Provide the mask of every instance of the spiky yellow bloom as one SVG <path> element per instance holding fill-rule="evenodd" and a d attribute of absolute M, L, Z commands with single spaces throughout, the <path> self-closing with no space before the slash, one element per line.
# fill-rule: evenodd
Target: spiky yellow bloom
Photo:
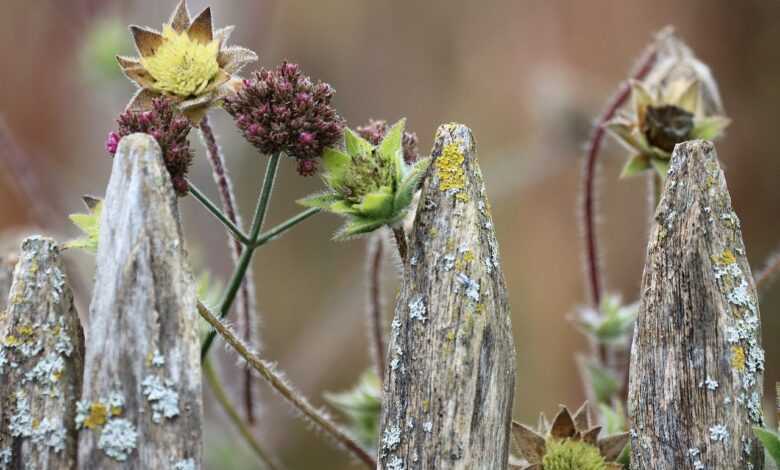
<path fill-rule="evenodd" d="M 245 65 L 258 59 L 253 51 L 237 46 L 225 46 L 232 30 L 231 26 L 214 31 L 210 8 L 205 9 L 191 20 L 185 0 L 181 0 L 168 23 L 164 24 L 161 33 L 145 27 L 130 26 L 140 58 L 116 56 L 124 74 L 141 88 L 126 107 L 130 110 L 149 110 L 152 106 L 152 99 L 163 95 L 172 100 L 187 117 L 197 126 L 208 109 L 236 90 L 241 85 L 241 79 L 235 75 Z"/>
<path fill-rule="evenodd" d="M 194 40 L 186 33 L 177 33 L 170 25 L 164 25 L 162 32 L 163 41 L 153 56 L 141 58 L 141 63 L 155 80 L 151 87 L 161 92 L 166 92 L 185 97 L 202 93 L 208 86 L 210 81 L 218 74 L 219 70 L 217 59 L 219 48 L 219 42 L 213 39 L 207 43 Z"/>

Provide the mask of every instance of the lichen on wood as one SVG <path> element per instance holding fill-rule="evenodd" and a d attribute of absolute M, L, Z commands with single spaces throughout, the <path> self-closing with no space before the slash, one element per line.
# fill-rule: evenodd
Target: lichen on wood
<path fill-rule="evenodd" d="M 77 424 L 81 429 L 79 436 L 79 469 L 176 468 L 200 468 L 202 449 L 202 412 L 199 346 L 194 285 L 184 249 L 175 195 L 157 143 L 147 134 L 132 134 L 122 139 L 115 157 L 102 213 L 97 258 L 95 289 L 90 307 L 87 334 L 89 345 L 86 356 L 83 396 L 78 405 Z"/>
<path fill-rule="evenodd" d="M 58 245 L 49 238 L 34 236 L 24 239 L 7 298 L 7 307 L 0 314 L 0 468 L 70 469 L 76 466 L 77 433 L 75 425 L 76 405 L 81 389 L 84 354 L 84 339 Z"/>
<path fill-rule="evenodd" d="M 439 469 L 506 468 L 510 443 L 509 439 L 515 372 L 515 355 L 506 289 L 499 262 L 498 247 L 471 131 L 463 125 L 449 124 L 439 127 L 432 154 L 433 160 L 424 183 L 410 239 L 408 256 L 404 264 L 404 280 L 396 305 L 388 353 L 377 465 L 383 469 Z"/>
<path fill-rule="evenodd" d="M 676 146 L 651 235 L 642 283 L 640 310 L 631 353 L 629 400 L 632 441 L 632 468 L 706 469 L 763 468 L 763 451 L 750 429 L 762 423 L 761 411 L 764 353 L 760 341 L 760 319 L 754 281 L 747 261 L 738 218 L 732 209 L 731 200 L 713 145 L 705 141 L 691 141 Z"/>

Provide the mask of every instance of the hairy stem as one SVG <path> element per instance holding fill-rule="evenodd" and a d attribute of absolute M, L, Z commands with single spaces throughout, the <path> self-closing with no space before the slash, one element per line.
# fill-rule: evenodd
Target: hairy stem
<path fill-rule="evenodd" d="M 254 244 L 255 247 L 259 247 L 270 241 L 275 239 L 299 223 L 320 212 L 320 208 L 310 208 L 305 210 L 289 219 L 270 229 L 266 232 L 260 235 Z"/>
<path fill-rule="evenodd" d="M 395 239 L 400 257 L 403 263 L 407 262 L 406 261 L 407 255 L 408 250 L 405 231 L 401 225 L 397 227 L 392 227 L 392 231 Z"/>
<path fill-rule="evenodd" d="M 592 305 L 597 309 L 600 304 L 602 295 L 601 276 L 598 257 L 598 248 L 595 221 L 595 186 L 596 166 L 605 134 L 605 124 L 612 119 L 620 107 L 626 102 L 630 95 L 630 86 L 628 82 L 624 82 L 608 104 L 606 109 L 599 119 L 587 147 L 587 155 L 583 175 L 583 186 L 582 209 L 580 222 L 583 227 L 586 257 L 586 270 L 590 296 Z M 652 67 L 656 58 L 656 51 L 652 49 L 645 54 L 632 78 L 641 79 L 645 77 Z"/>
<path fill-rule="evenodd" d="M 263 449 L 230 401 L 210 360 L 206 359 L 202 365 L 204 376 L 210 387 L 214 396 L 234 426 L 263 463 L 265 467 L 271 470 L 276 470 L 280 468 L 274 461 L 270 454 Z"/>
<path fill-rule="evenodd" d="M 220 318 L 224 318 L 230 310 L 240 288 L 249 270 L 254 250 L 258 247 L 257 243 L 262 225 L 264 221 L 280 158 L 280 154 L 274 154 L 269 159 L 263 184 L 256 208 L 249 237 L 250 242 L 241 254 L 227 287 L 219 308 Z M 213 330 L 205 340 L 201 350 L 201 357 L 205 358 L 215 337 Z"/>
<path fill-rule="evenodd" d="M 312 405 L 288 384 L 274 368 L 250 351 L 248 347 L 227 327 L 214 316 L 200 301 L 197 308 L 200 314 L 250 366 L 256 370 L 283 399 L 312 422 L 315 427 L 331 437 L 370 468 L 376 468 L 376 462 L 372 456 L 348 435 L 343 429 L 320 410 Z"/>
<path fill-rule="evenodd" d="M 231 179 L 227 173 L 223 156 L 207 115 L 201 122 L 200 127 L 201 135 L 207 151 L 207 155 L 212 169 L 213 178 L 219 189 L 220 197 L 224 212 L 228 220 L 240 230 L 241 223 L 237 208 L 236 200 Z M 253 329 L 256 319 L 253 272 L 245 267 L 240 284 L 241 300 L 239 304 L 237 313 L 243 324 L 243 336 L 246 341 L 253 342 Z M 250 374 L 245 374 L 244 381 L 245 412 L 250 423 L 254 423 L 254 413 L 252 401 L 252 379 Z M 234 263 L 237 269 L 245 252 L 243 245 L 239 240 L 234 239 L 229 242 Z"/>
<path fill-rule="evenodd" d="M 379 380 L 383 380 L 385 368 L 385 353 L 386 349 L 384 337 L 382 311 L 381 272 L 384 249 L 384 240 L 381 232 L 375 232 L 369 240 L 368 245 L 368 277 L 369 281 L 368 298 L 368 303 L 366 312 L 370 347 L 372 354 L 374 366 Z"/>
<path fill-rule="evenodd" d="M 229 233 L 244 245 L 248 245 L 250 242 L 249 238 L 206 196 L 195 186 L 192 182 L 188 181 L 189 192 L 213 215 L 227 228 Z"/>

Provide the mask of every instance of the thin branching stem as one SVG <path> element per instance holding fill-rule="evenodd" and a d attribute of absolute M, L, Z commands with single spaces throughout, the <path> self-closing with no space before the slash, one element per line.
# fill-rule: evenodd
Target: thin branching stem
<path fill-rule="evenodd" d="M 237 228 L 241 229 L 241 224 L 232 183 L 227 172 L 224 159 L 207 115 L 200 124 L 201 135 L 204 142 L 215 182 L 219 188 L 219 192 L 225 215 Z M 245 269 L 240 286 L 240 301 L 237 312 L 243 323 L 243 335 L 246 341 L 252 342 L 256 316 L 254 294 L 254 283 L 252 269 Z M 249 422 L 254 424 L 254 412 L 251 375 L 247 372 L 244 376 L 244 391 L 245 411 Z M 242 256 L 247 251 L 239 240 L 230 240 L 231 252 L 234 263 L 238 267 Z"/>
<path fill-rule="evenodd" d="M 780 273 L 780 252 L 770 256 L 764 268 L 756 275 L 755 280 L 756 289 L 758 290 L 768 286 L 770 280 Z"/>
<path fill-rule="evenodd" d="M 385 343 L 383 327 L 382 308 L 381 274 L 384 251 L 384 240 L 382 232 L 375 232 L 369 240 L 368 245 L 367 261 L 369 286 L 368 291 L 368 304 L 366 310 L 370 348 L 372 353 L 374 366 L 379 380 L 382 381 L 385 369 Z"/>
<path fill-rule="evenodd" d="M 195 186 L 192 182 L 188 181 L 188 187 L 189 191 L 195 198 L 199 202 L 227 228 L 230 234 L 244 245 L 248 245 L 250 242 L 249 238 L 203 193 Z"/>
<path fill-rule="evenodd" d="M 370 468 L 376 468 L 375 459 L 344 430 L 320 410 L 313 406 L 287 383 L 274 368 L 254 354 L 234 333 L 211 313 L 202 303 L 198 301 L 198 310 L 200 314 L 250 366 L 256 370 L 282 398 L 307 418 L 319 429 L 332 438 Z"/>
<path fill-rule="evenodd" d="M 287 231 L 289 230 L 299 223 L 320 212 L 320 208 L 309 208 L 263 233 L 258 238 L 254 245 L 255 247 L 259 247 L 277 238 Z"/>
<path fill-rule="evenodd" d="M 230 310 L 248 271 L 254 251 L 258 247 L 257 242 L 267 210 L 279 163 L 280 155 L 275 153 L 269 159 L 263 184 L 256 208 L 249 237 L 249 243 L 246 248 L 241 254 L 227 287 L 219 308 L 220 318 L 224 318 Z M 212 331 L 205 340 L 201 350 L 201 357 L 205 358 L 216 335 Z"/>
<path fill-rule="evenodd" d="M 585 240 L 586 262 L 586 271 L 591 302 L 595 308 L 599 308 L 602 295 L 601 276 L 598 255 L 598 248 L 595 221 L 595 181 L 597 162 L 605 134 L 605 126 L 608 121 L 613 118 L 620 107 L 626 102 L 630 95 L 630 86 L 629 82 L 624 82 L 608 104 L 606 109 L 599 119 L 587 147 L 587 155 L 584 168 L 582 191 L 583 189 L 581 220 Z M 639 80 L 645 77 L 655 63 L 656 51 L 651 48 L 640 62 L 632 78 Z"/>
<path fill-rule="evenodd" d="M 210 360 L 206 359 L 202 364 L 204 375 L 214 396 L 232 423 L 247 443 L 257 455 L 263 463 L 265 467 L 271 470 L 277 470 L 281 468 L 267 451 L 262 447 L 230 401 Z"/>

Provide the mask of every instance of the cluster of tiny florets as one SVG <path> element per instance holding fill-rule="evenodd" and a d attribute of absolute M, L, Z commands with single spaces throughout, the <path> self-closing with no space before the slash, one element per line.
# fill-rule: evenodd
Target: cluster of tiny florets
<path fill-rule="evenodd" d="M 193 158 L 187 137 L 191 127 L 190 121 L 177 110 L 172 102 L 165 98 L 155 98 L 150 111 L 140 111 L 128 110 L 121 114 L 117 120 L 119 130 L 109 133 L 106 143 L 106 150 L 113 156 L 116 152 L 118 144 L 122 137 L 130 134 L 139 132 L 148 134 L 155 138 L 161 148 L 165 165 L 170 174 L 173 186 L 179 196 L 184 196 L 189 189 L 185 178 Z"/>
<path fill-rule="evenodd" d="M 335 146 L 343 134 L 344 121 L 330 104 L 335 90 L 324 82 L 313 83 L 310 78 L 302 73 L 298 65 L 286 62 L 271 70 L 262 69 L 253 80 L 244 80 L 244 87 L 235 95 L 225 99 L 224 108 L 232 115 L 245 138 L 264 154 L 284 153 L 298 160 L 298 172 L 303 175 L 312 175 L 317 169 L 316 159 L 321 156 L 325 148 Z"/>
<path fill-rule="evenodd" d="M 386 120 L 378 120 L 370 119 L 368 123 L 364 126 L 360 126 L 356 128 L 356 133 L 374 145 L 378 145 L 387 133 L 390 127 Z M 415 132 L 403 132 L 402 145 L 405 163 L 409 164 L 414 162 L 419 158 L 418 145 L 418 138 Z"/>

